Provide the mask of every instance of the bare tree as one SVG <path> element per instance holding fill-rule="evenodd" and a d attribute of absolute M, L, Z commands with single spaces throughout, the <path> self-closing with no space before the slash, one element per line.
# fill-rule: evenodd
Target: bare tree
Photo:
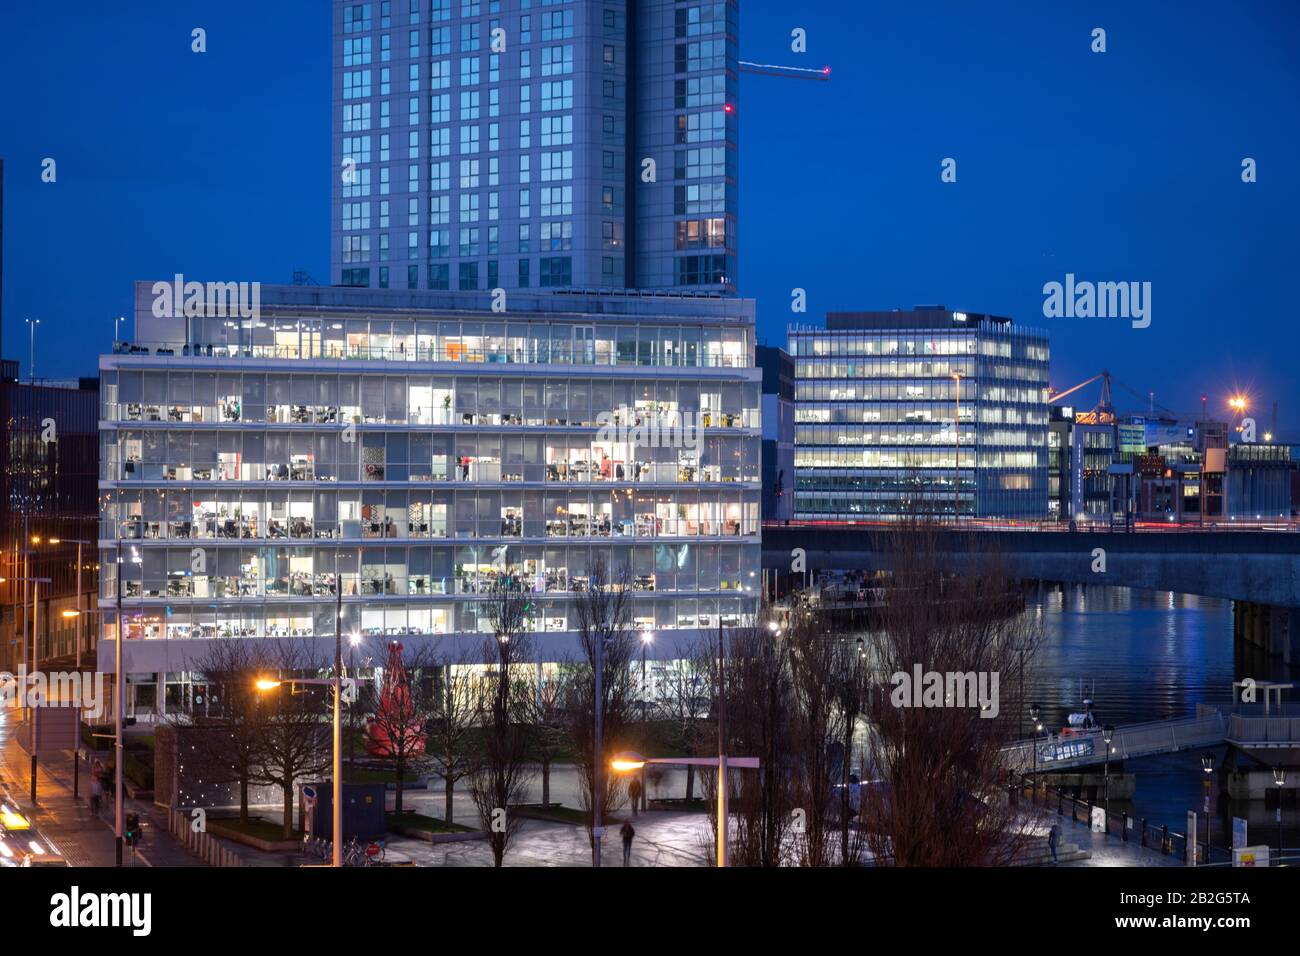
<path fill-rule="evenodd" d="M 588 835 L 594 846 L 593 826 L 604 826 L 605 816 L 623 798 L 623 789 L 608 769 L 609 756 L 634 744 L 632 722 L 636 699 L 636 684 L 632 669 L 638 641 L 632 628 L 630 572 L 625 568 L 611 578 L 604 565 L 597 563 L 576 603 L 580 655 L 573 667 L 566 704 L 577 760 L 582 808 L 587 812 Z M 596 715 L 599 707 L 603 758 L 599 766 L 596 760 Z M 596 693 L 597 659 L 601 660 L 601 694 Z M 595 793 L 601 793 L 601 813 L 596 814 Z"/>
<path fill-rule="evenodd" d="M 426 750 L 435 773 L 443 781 L 445 802 L 444 817 L 447 823 L 453 822 L 455 785 L 473 771 L 476 761 L 476 719 L 479 713 L 477 682 L 468 674 L 462 655 L 442 658 L 442 666 L 431 682 L 427 727 Z"/>
<path fill-rule="evenodd" d="M 707 648 L 692 645 L 678 648 L 677 659 L 664 667 L 659 686 L 658 714 L 664 722 L 668 735 L 668 744 L 674 752 L 686 756 L 702 755 L 716 739 L 716 727 L 709 718 L 711 687 Z M 688 802 L 694 799 L 696 774 L 694 765 L 687 765 L 685 798 Z"/>
<path fill-rule="evenodd" d="M 395 779 L 395 813 L 403 813 L 404 782 L 408 771 L 422 762 L 425 757 L 428 734 L 426 724 L 432 712 L 432 687 L 428 682 L 418 679 L 420 672 L 429 665 L 430 657 L 427 648 L 417 651 L 407 660 L 403 660 L 403 644 L 394 641 L 389 644 L 383 686 L 373 713 L 367 720 L 367 749 L 390 767 Z"/>
<path fill-rule="evenodd" d="M 203 747 L 197 747 L 187 760 L 197 756 L 203 761 L 202 773 L 210 779 L 228 779 L 237 783 L 239 791 L 239 819 L 242 825 L 249 821 L 249 790 L 259 763 L 259 748 L 262 732 L 261 722 L 266 711 L 254 683 L 264 670 L 250 642 L 235 640 L 207 641 L 202 655 L 193 663 L 192 670 L 201 672 L 208 685 L 209 706 L 205 714 L 188 714 L 183 719 L 185 724 L 203 733 Z"/>
<path fill-rule="evenodd" d="M 267 673 L 277 674 L 284 682 L 278 687 L 263 693 L 263 716 L 260 720 L 254 780 L 280 787 L 283 796 L 282 836 L 286 839 L 292 838 L 294 788 L 302 777 L 323 774 L 329 765 L 328 730 L 326 720 L 329 705 L 321 688 L 296 686 L 289 683 L 292 677 L 318 670 L 310 651 L 303 643 L 278 641 L 262 659 Z"/>
<path fill-rule="evenodd" d="M 571 679 L 570 666 L 562 662 L 547 670 L 542 663 L 535 663 L 534 679 L 527 693 L 520 695 L 521 722 L 529 728 L 531 751 L 539 766 L 541 781 L 541 797 L 543 805 L 550 805 L 550 779 L 552 767 L 571 747 L 568 718 L 565 707 L 568 696 L 567 683 Z"/>
<path fill-rule="evenodd" d="M 838 711 L 836 724 L 839 734 L 836 749 L 839 759 L 838 800 L 836 804 L 840 834 L 839 860 L 842 866 L 854 865 L 859 861 L 864 844 L 864 833 L 860 826 L 854 826 L 854 819 L 860 817 L 861 803 L 861 767 L 858 771 L 856 789 L 853 770 L 854 744 L 863 710 L 868 683 L 865 640 L 859 636 L 852 644 L 840 638 L 834 641 L 837 664 L 834 682 Z"/>
<path fill-rule="evenodd" d="M 730 842 L 731 865 L 771 867 L 780 866 L 786 854 L 787 834 L 793 822 L 794 799 L 792 739 L 793 689 L 789 664 L 789 644 L 763 621 L 757 625 L 733 628 L 724 636 L 721 674 L 725 675 L 720 699 L 715 685 L 713 693 L 716 708 L 724 707 L 727 755 L 760 758 L 760 769 L 729 772 L 728 800 L 736 831 Z M 715 683 L 720 659 L 710 654 L 711 672 Z M 707 778 L 717 787 L 716 773 Z M 715 838 L 717 822 L 712 818 Z"/>
<path fill-rule="evenodd" d="M 1041 636 L 1037 623 L 1018 611 L 1020 593 L 1002 571 L 996 554 L 978 553 L 973 538 L 956 538 L 956 548 L 969 550 L 967 566 L 979 573 L 959 575 L 945 555 L 952 553 L 954 541 L 942 542 L 937 528 L 911 521 L 895 533 L 892 550 L 892 586 L 887 590 L 880 628 L 866 635 L 876 684 L 865 698 L 865 712 L 874 731 L 868 753 L 873 785 L 864 788 L 862 818 L 868 844 L 878 863 L 919 866 L 1005 865 L 1027 842 L 1029 821 L 1009 799 L 1000 775 L 1000 747 L 1014 731 L 1024 705 L 1018 696 L 1024 667 L 1031 662 Z M 914 686 L 917 672 L 924 674 L 923 686 Z"/>
<path fill-rule="evenodd" d="M 523 820 L 510 809 L 523 801 L 533 774 L 529 750 L 531 732 L 523 719 L 524 701 L 532 694 L 527 676 L 521 672 L 529 667 L 531 641 L 528 633 L 531 599 L 514 576 L 501 576 L 483 608 L 495 633 L 485 640 L 483 656 L 494 664 L 486 675 L 478 699 L 479 723 L 484 731 L 479 758 L 470 776 L 470 789 L 483 829 L 487 831 L 495 866 L 500 867 L 512 839 Z"/>
<path fill-rule="evenodd" d="M 818 867 L 830 865 L 836 777 L 837 768 L 833 759 L 834 746 L 841 736 L 839 729 L 841 711 L 838 705 L 837 683 L 840 673 L 840 661 L 834 640 L 808 610 L 798 609 L 791 614 L 786 629 L 794 705 L 792 717 L 792 774 L 796 805 L 799 810 L 801 827 L 795 832 L 795 849 L 798 860 L 803 866 Z"/>

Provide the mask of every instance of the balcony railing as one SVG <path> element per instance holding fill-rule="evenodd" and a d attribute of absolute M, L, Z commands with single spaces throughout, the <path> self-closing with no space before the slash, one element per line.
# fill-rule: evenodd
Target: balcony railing
<path fill-rule="evenodd" d="M 693 355 L 679 349 L 666 356 L 658 349 L 650 354 L 621 354 L 615 349 L 597 351 L 580 345 L 570 350 L 507 346 L 480 348 L 452 345 L 429 347 L 382 347 L 338 346 L 327 343 L 319 346 L 256 344 L 249 345 L 116 342 L 112 354 L 225 359 L 240 358 L 333 361 L 367 361 L 471 364 L 558 365 L 605 367 L 686 368 L 754 368 L 752 357 L 747 350 L 730 354 L 718 354 L 701 350 Z"/>

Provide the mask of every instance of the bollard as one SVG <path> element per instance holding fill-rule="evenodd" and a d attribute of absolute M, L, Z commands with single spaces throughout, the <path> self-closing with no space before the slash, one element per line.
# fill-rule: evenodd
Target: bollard
<path fill-rule="evenodd" d="M 1146 818 L 1141 818 L 1141 839 L 1140 844 L 1143 848 L 1147 847 L 1147 823 Z"/>
<path fill-rule="evenodd" d="M 1122 811 L 1121 826 L 1121 836 L 1122 842 L 1128 842 L 1128 823 L 1127 810 Z"/>
<path fill-rule="evenodd" d="M 1161 850 L 1162 854 L 1168 854 L 1171 848 L 1169 844 L 1168 835 L 1168 824 L 1162 826 L 1162 839 Z"/>

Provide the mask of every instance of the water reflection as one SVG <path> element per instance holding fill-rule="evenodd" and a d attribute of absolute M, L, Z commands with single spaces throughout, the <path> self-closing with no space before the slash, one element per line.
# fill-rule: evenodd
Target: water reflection
<path fill-rule="evenodd" d="M 1080 709 L 1082 691 L 1092 694 L 1099 721 L 1116 725 L 1194 715 L 1197 705 L 1230 706 L 1233 680 L 1248 676 L 1258 679 L 1296 680 L 1300 669 L 1288 667 L 1258 648 L 1234 642 L 1232 602 L 1193 595 L 1114 588 L 1046 585 L 1029 595 L 1026 612 L 1040 617 L 1045 636 L 1030 682 L 1029 700 L 1042 704 L 1044 726 L 1056 729 L 1064 726 L 1069 712 Z M 1138 776 L 1133 801 L 1111 800 L 1112 813 L 1124 812 L 1183 832 L 1188 809 L 1198 811 L 1204 828 L 1207 789 L 1199 750 L 1127 761 L 1121 768 Z M 1213 750 L 1215 771 L 1208 790 L 1211 843 L 1217 847 L 1231 846 L 1231 816 L 1247 818 L 1250 843 L 1277 844 L 1276 810 L 1260 801 L 1230 802 L 1220 794 L 1220 776 L 1227 766 L 1260 765 L 1221 746 Z M 1300 847 L 1300 809 L 1284 800 L 1282 816 L 1284 845 Z"/>

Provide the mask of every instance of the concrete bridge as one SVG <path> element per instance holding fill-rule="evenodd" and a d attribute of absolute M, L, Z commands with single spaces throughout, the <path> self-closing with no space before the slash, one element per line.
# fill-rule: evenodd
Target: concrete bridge
<path fill-rule="evenodd" d="M 1042 530 L 1028 528 L 1024 530 L 938 530 L 935 544 L 944 561 L 960 573 L 982 573 L 997 565 L 1006 576 L 1018 579 L 1163 590 L 1233 600 L 1238 639 L 1300 664 L 1300 532 L 1188 530 L 1175 533 Z M 889 570 L 900 530 L 880 525 L 768 524 L 763 529 L 763 566 L 783 575 L 791 570 L 793 550 L 802 548 L 807 571 Z"/>

